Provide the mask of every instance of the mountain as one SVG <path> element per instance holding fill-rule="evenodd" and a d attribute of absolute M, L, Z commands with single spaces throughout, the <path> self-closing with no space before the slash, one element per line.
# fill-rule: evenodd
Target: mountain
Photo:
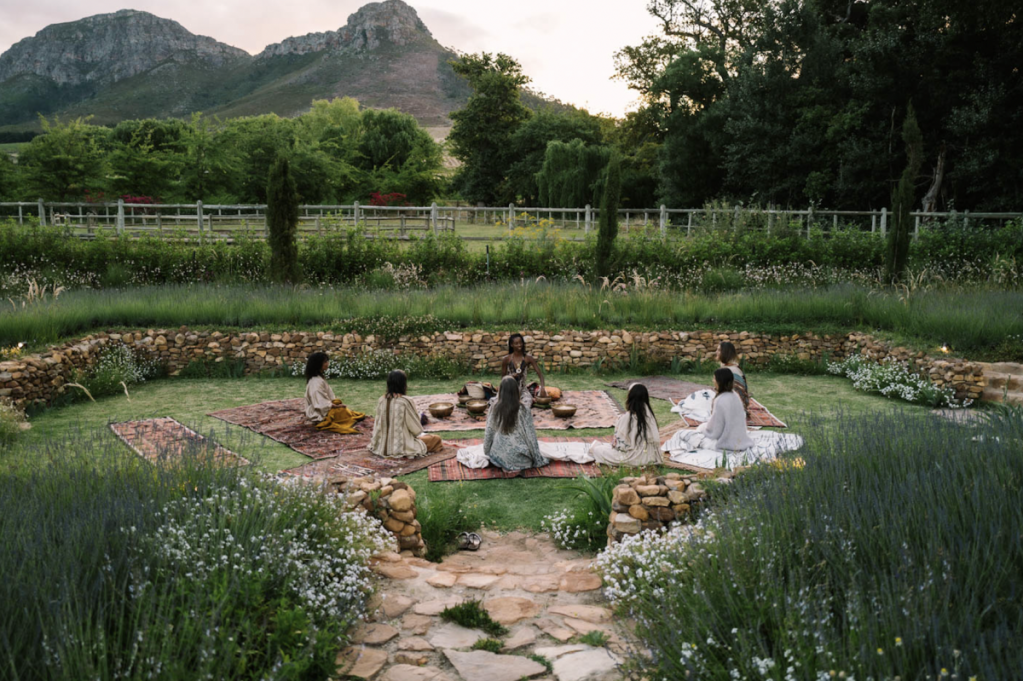
<path fill-rule="evenodd" d="M 351 96 L 367 107 L 383 108 L 394 107 L 413 115 L 424 125 L 450 126 L 449 113 L 463 106 L 471 91 L 449 64 L 458 54 L 438 43 L 412 7 L 401 0 L 387 0 L 363 5 L 340 29 L 290 38 L 267 47 L 256 57 L 208 37 L 194 35 L 176 22 L 144 12 L 125 10 L 47 27 L 33 37 L 23 39 L 0 56 L 0 131 L 37 126 L 37 114 L 92 117 L 95 124 L 112 124 L 131 118 L 181 116 L 197 111 L 227 117 L 271 113 L 290 117 L 309 109 L 313 99 Z M 535 108 L 545 101 L 527 93 L 524 100 Z"/>

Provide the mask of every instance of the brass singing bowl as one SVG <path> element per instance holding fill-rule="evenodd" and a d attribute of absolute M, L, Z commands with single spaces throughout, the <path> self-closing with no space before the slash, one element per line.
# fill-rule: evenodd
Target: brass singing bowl
<path fill-rule="evenodd" d="M 568 417 L 572 416 L 576 413 L 577 407 L 573 405 L 560 405 L 553 405 L 551 409 L 554 415 L 558 417 Z"/>
<path fill-rule="evenodd" d="M 453 404 L 445 402 L 437 403 L 430 404 L 428 408 L 430 412 L 434 417 L 441 418 L 450 416 L 453 412 L 454 408 Z"/>
<path fill-rule="evenodd" d="M 548 396 L 538 396 L 534 399 L 534 403 L 543 406 L 550 405 L 552 401 L 552 398 Z"/>
<path fill-rule="evenodd" d="M 470 395 L 466 394 L 467 395 L 460 395 L 458 396 L 458 400 L 461 405 L 465 405 L 465 404 L 473 399 Z"/>
<path fill-rule="evenodd" d="M 486 411 L 488 404 L 485 400 L 471 400 L 466 403 L 466 407 L 469 412 L 473 414 L 481 414 Z"/>

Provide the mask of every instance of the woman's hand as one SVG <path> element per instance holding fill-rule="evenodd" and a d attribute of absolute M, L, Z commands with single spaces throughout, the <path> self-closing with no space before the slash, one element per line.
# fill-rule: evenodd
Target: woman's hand
<path fill-rule="evenodd" d="M 538 392 L 538 396 L 541 397 L 546 397 L 547 393 L 545 387 L 541 386 Z"/>

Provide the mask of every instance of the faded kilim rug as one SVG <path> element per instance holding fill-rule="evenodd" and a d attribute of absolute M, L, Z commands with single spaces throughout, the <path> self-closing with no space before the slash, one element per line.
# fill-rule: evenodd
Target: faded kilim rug
<path fill-rule="evenodd" d="M 605 390 L 595 391 L 565 391 L 557 404 L 575 405 L 578 409 L 573 417 L 563 418 L 555 416 L 549 408 L 533 407 L 532 413 L 536 430 L 560 430 L 586 428 L 609 428 L 614 426 L 623 409 L 616 399 Z M 419 411 L 427 413 L 429 421 L 425 428 L 426 432 L 481 430 L 485 429 L 485 419 L 474 418 L 463 408 L 457 406 L 450 417 L 436 418 L 429 414 L 428 409 L 430 404 L 438 402 L 447 402 L 457 405 L 458 401 L 456 394 L 437 394 L 410 397 Z"/>
<path fill-rule="evenodd" d="M 506 471 L 494 466 L 478 469 L 466 467 L 453 458 L 429 466 L 428 473 L 430 482 L 449 481 L 467 481 L 474 480 L 545 477 L 552 478 L 573 478 L 583 475 L 590 477 L 601 477 L 599 465 L 594 464 L 581 464 L 563 461 L 552 461 L 547 466 L 516 471 Z M 449 443 L 457 449 L 482 444 L 482 439 L 470 439 Z M 539 438 L 539 442 L 556 442 L 579 441 L 571 438 Z M 587 438 L 586 442 L 598 441 L 611 443 L 614 436 L 607 436 L 602 438 Z"/>
<path fill-rule="evenodd" d="M 626 390 L 634 383 L 641 383 L 647 387 L 650 397 L 669 401 L 675 403 L 687 397 L 696 391 L 710 389 L 709 386 L 682 381 L 666 376 L 654 376 L 609 383 L 605 385 Z M 787 428 L 786 424 L 769 412 L 762 404 L 751 398 L 750 403 L 750 412 L 747 423 L 748 426 L 779 428 Z M 687 417 L 683 419 L 691 426 L 698 426 L 701 422 Z"/>
<path fill-rule="evenodd" d="M 174 461 L 187 456 L 200 458 L 211 457 L 218 464 L 228 466 L 249 465 L 247 460 L 205 437 L 188 428 L 172 418 L 165 417 L 110 424 L 111 430 L 133 451 L 145 460 L 154 463 L 161 460 Z"/>

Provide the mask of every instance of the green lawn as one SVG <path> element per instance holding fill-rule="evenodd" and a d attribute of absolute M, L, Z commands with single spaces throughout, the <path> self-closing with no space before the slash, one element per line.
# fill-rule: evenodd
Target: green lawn
<path fill-rule="evenodd" d="M 208 417 L 204 414 L 224 408 L 303 396 L 304 386 L 301 378 L 248 378 L 244 379 L 167 379 L 137 386 L 131 392 L 130 400 L 122 395 L 46 411 L 32 419 L 32 429 L 23 436 L 17 447 L 0 450 L 0 471 L 33 470 L 46 465 L 38 451 L 48 440 L 60 439 L 77 432 L 93 432 L 102 437 L 114 437 L 106 427 L 107 423 L 168 415 L 253 461 L 259 470 L 273 472 L 305 464 L 309 459 L 279 444 L 242 428 Z M 758 373 L 749 375 L 753 394 L 779 418 L 792 424 L 804 413 L 838 410 L 861 412 L 890 408 L 896 403 L 877 396 L 855 392 L 848 380 L 829 376 L 804 377 Z M 503 530 L 523 527 L 538 529 L 542 517 L 564 506 L 564 480 L 534 479 L 530 480 L 482 481 L 469 483 L 484 518 Z M 367 381 L 333 381 L 334 392 L 356 410 L 372 413 L 384 386 L 381 380 Z M 604 389 L 604 382 L 623 378 L 556 374 L 549 377 L 549 384 L 568 389 Z M 411 380 L 409 389 L 414 395 L 454 391 L 470 377 L 445 381 Z M 428 483 L 426 471 L 420 471 L 405 478 L 419 493 L 429 496 L 450 493 L 455 483 Z M 660 424 L 665 425 L 676 420 L 667 401 L 651 401 Z M 611 433 L 610 428 L 567 431 L 581 439 Z M 480 437 L 478 432 L 441 433 L 447 439 Z M 904 406 L 908 414 L 926 413 L 923 407 Z M 709 382 L 709 377 L 683 376 L 684 381 Z M 566 431 L 540 431 L 540 437 L 564 435 Z M 610 389 L 624 403 L 625 391 Z M 125 447 L 124 456 L 133 456 Z"/>

